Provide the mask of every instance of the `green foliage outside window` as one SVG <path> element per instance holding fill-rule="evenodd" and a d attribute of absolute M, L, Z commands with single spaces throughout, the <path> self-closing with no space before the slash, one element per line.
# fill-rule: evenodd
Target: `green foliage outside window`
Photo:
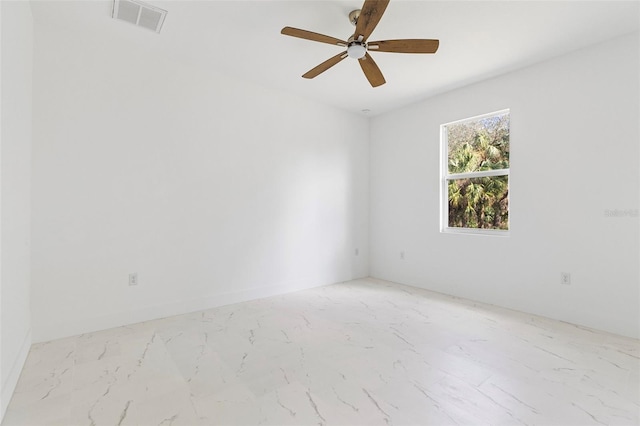
<path fill-rule="evenodd" d="M 449 177 L 447 181 L 448 197 L 448 227 L 508 230 L 508 195 L 509 143 L 509 113 L 474 120 L 446 125 L 448 148 L 447 162 Z M 458 177 L 453 175 L 474 172 L 485 172 L 503 169 L 504 174 L 497 176 L 469 177 L 462 175 Z"/>

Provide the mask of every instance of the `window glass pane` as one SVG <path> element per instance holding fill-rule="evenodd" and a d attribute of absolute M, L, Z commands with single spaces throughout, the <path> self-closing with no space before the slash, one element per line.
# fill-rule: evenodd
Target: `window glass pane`
<path fill-rule="evenodd" d="M 508 175 L 500 176 L 475 178 L 451 179 L 447 181 L 448 193 L 448 226 L 458 228 L 491 229 L 508 230 Z"/>
<path fill-rule="evenodd" d="M 448 148 L 448 170 L 449 174 L 502 169 L 509 169 L 509 113 L 486 117 L 475 120 L 446 125 Z"/>

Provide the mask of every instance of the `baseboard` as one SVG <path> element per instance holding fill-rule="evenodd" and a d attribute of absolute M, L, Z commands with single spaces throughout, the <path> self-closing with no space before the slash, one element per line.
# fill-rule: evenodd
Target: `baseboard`
<path fill-rule="evenodd" d="M 458 292 L 447 292 L 439 288 L 434 288 L 425 284 L 409 283 L 389 278 L 381 278 L 370 276 L 369 279 L 382 283 L 393 283 L 408 286 L 453 298 L 465 303 L 480 304 L 504 310 L 513 311 L 522 314 L 534 316 L 548 320 L 557 321 L 565 323 L 578 328 L 593 330 L 595 332 L 612 334 L 627 338 L 636 339 L 640 339 L 640 334 L 637 330 L 630 327 L 624 329 L 607 327 L 584 318 L 580 319 L 574 318 L 567 318 L 562 315 L 555 314 L 538 309 L 534 306 L 527 306 L 515 305 L 512 303 L 501 303 L 491 300 L 472 296 Z"/>
<path fill-rule="evenodd" d="M 32 342 L 32 333 L 30 328 L 24 339 L 17 357 L 13 362 L 8 376 L 5 382 L 1 384 L 0 401 L 0 423 L 2 422 L 8 406 L 10 402 L 19 378 L 27 358 Z"/>
<path fill-rule="evenodd" d="M 134 311 L 122 312 L 91 318 L 81 318 L 74 322 L 52 323 L 35 326 L 33 335 L 34 343 L 48 341 L 121 326 L 213 308 L 226 305 L 248 301 L 328 285 L 335 283 L 318 282 L 318 280 L 309 279 L 304 282 L 296 281 L 261 287 L 255 287 L 233 292 L 228 292 L 176 302 L 161 305 L 144 307 Z"/>

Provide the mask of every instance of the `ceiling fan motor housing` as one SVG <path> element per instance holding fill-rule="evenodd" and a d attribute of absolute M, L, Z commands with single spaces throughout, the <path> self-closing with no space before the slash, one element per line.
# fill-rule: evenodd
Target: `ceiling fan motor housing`
<path fill-rule="evenodd" d="M 347 53 L 350 58 L 359 59 L 365 56 L 367 51 L 367 46 L 365 42 L 354 41 L 350 41 L 347 48 Z"/>

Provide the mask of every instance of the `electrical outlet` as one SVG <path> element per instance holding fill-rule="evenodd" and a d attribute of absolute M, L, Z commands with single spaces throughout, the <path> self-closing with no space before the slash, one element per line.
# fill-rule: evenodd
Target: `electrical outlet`
<path fill-rule="evenodd" d="M 566 285 L 570 285 L 571 283 L 571 274 L 566 272 L 562 272 L 561 275 L 561 284 Z"/>
<path fill-rule="evenodd" d="M 130 286 L 134 286 L 138 285 L 138 277 L 137 273 L 131 273 L 129 274 L 129 278 L 128 285 Z"/>
<path fill-rule="evenodd" d="M 355 256 L 359 256 L 359 250 L 357 247 L 355 250 Z"/>
<path fill-rule="evenodd" d="M 402 251 L 400 253 L 400 257 L 403 261 L 405 258 L 405 253 L 406 252 Z"/>

